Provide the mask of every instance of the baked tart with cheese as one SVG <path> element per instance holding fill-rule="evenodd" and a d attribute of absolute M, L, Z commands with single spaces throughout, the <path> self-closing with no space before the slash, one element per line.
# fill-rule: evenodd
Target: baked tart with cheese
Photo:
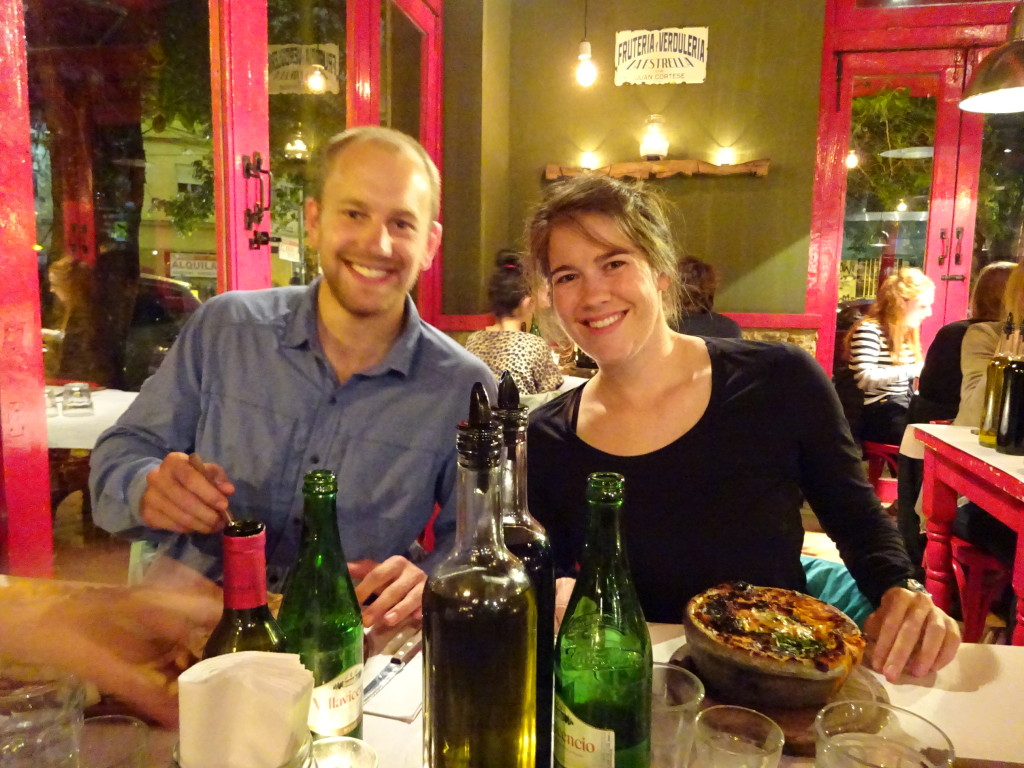
<path fill-rule="evenodd" d="M 779 588 L 753 586 L 744 582 L 733 582 L 714 587 L 693 597 L 687 605 L 684 621 L 688 652 L 710 694 L 720 701 L 750 706 L 797 708 L 822 705 L 840 687 L 863 656 L 865 640 L 855 623 L 837 608 L 802 593 Z"/>

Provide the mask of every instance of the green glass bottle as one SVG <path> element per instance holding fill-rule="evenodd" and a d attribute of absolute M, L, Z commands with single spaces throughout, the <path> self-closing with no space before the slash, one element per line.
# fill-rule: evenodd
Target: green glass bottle
<path fill-rule="evenodd" d="M 224 606 L 221 618 L 206 643 L 203 654 L 204 658 L 235 652 L 252 650 L 278 652 L 284 650 L 284 634 L 268 608 L 267 601 L 265 551 L 265 525 L 256 520 L 236 520 L 224 529 L 223 544 L 224 570 L 223 590 Z"/>
<path fill-rule="evenodd" d="M 478 382 L 473 386 L 469 419 L 458 426 L 457 528 L 455 548 L 428 579 L 423 598 L 425 763 L 431 768 L 535 768 L 537 611 L 535 594 L 524 565 L 505 548 L 499 518 L 499 499 L 501 432 L 497 422 L 492 420 L 485 390 Z"/>
<path fill-rule="evenodd" d="M 1004 371 L 1010 360 L 1010 355 L 1015 328 L 1012 314 L 1009 314 L 1003 328 L 1003 334 L 993 356 L 986 369 L 986 379 L 982 417 L 979 432 L 979 441 L 981 445 L 996 447 L 996 436 L 999 420 Z"/>
<path fill-rule="evenodd" d="M 555 582 L 552 550 L 545 529 L 527 510 L 527 452 L 526 433 L 528 409 L 520 404 L 518 389 L 510 372 L 504 371 L 499 380 L 498 403 L 493 416 L 501 423 L 505 450 L 502 477 L 501 511 L 503 535 L 506 546 L 526 567 L 535 591 L 538 611 L 537 648 L 537 765 L 546 768 L 551 765 Z"/>
<path fill-rule="evenodd" d="M 589 475 L 586 493 L 588 508 L 585 537 L 579 572 L 556 642 L 554 754 L 558 768 L 587 768 L 613 765 L 617 768 L 645 768 L 650 765 L 650 723 L 652 656 L 650 637 L 632 580 L 620 532 L 624 479 L 620 474 L 602 472 Z"/>
<path fill-rule="evenodd" d="M 361 613 L 339 536 L 336 508 L 337 485 L 334 473 L 327 470 L 315 470 L 306 475 L 303 486 L 304 504 L 304 527 L 298 560 L 286 583 L 279 618 L 287 639 L 286 650 L 299 654 L 302 663 L 314 674 L 314 688 L 308 723 L 311 731 L 320 736 L 346 735 L 360 737 L 362 722 L 363 635 Z"/>

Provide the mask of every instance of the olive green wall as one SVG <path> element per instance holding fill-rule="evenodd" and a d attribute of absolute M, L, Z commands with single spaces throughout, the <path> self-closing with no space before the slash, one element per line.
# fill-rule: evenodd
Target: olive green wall
<path fill-rule="evenodd" d="M 584 90 L 572 75 L 583 30 L 583 0 L 449 0 L 445 4 L 445 312 L 461 314 L 484 312 L 482 285 L 494 249 L 505 243 L 494 233 L 504 219 L 506 240 L 518 244 L 525 217 L 540 193 L 545 164 L 577 165 L 581 151 L 595 151 L 603 164 L 639 159 L 638 144 L 648 114 L 664 114 L 672 158 L 691 157 L 715 162 L 718 147 L 734 148 L 737 162 L 769 157 L 773 164 L 767 177 L 692 177 L 656 181 L 679 206 L 680 249 L 714 262 L 724 275 L 715 308 L 735 312 L 803 313 L 804 308 L 825 0 L 644 0 L 605 0 L 589 3 L 588 34 L 599 71 L 598 83 Z M 705 84 L 616 87 L 613 82 L 615 31 L 675 26 L 709 26 L 708 75 Z"/>

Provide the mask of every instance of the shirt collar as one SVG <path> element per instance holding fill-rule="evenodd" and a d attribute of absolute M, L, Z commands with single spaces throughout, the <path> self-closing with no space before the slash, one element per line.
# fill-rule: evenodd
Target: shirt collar
<path fill-rule="evenodd" d="M 360 374 L 366 376 L 380 375 L 392 370 L 404 376 L 408 376 L 412 368 L 416 348 L 422 335 L 422 324 L 420 316 L 411 296 L 406 295 L 405 300 L 403 329 L 392 345 L 388 353 L 380 363 Z M 317 277 L 308 287 L 293 311 L 289 315 L 284 331 L 282 342 L 285 346 L 296 348 L 305 345 L 317 350 L 321 349 L 317 329 L 317 300 L 319 287 L 322 277 Z"/>

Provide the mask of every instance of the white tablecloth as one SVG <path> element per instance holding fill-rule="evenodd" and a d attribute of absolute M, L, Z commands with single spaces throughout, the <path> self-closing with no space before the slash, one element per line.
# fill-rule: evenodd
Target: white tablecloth
<path fill-rule="evenodd" d="M 91 450 L 102 432 L 113 424 L 135 399 L 138 393 L 112 389 L 104 389 L 91 392 L 94 411 L 90 416 L 67 416 L 61 415 L 51 416 L 47 418 L 48 440 L 48 449 L 76 449 Z"/>

